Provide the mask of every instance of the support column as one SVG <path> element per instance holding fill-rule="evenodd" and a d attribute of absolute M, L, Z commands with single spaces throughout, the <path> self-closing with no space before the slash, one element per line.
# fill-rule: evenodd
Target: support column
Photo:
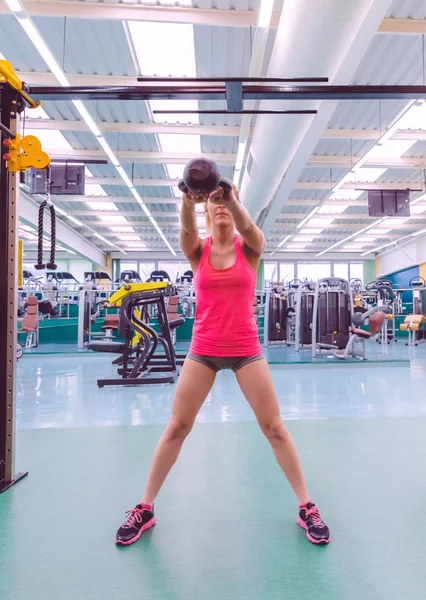
<path fill-rule="evenodd" d="M 3 300 L 3 308 L 0 312 L 0 493 L 4 492 L 28 474 L 26 473 L 15 473 L 15 434 L 16 430 L 15 381 L 17 329 L 17 316 L 18 236 L 18 214 L 17 205 L 19 190 L 19 173 L 8 173 L 5 162 L 2 157 L 5 148 L 1 144 L 0 163 L 0 296 Z M 8 85 L 4 84 L 0 86 L 0 100 L 1 124 L 14 132 L 19 132 L 19 115 L 17 111 L 18 94 Z"/>

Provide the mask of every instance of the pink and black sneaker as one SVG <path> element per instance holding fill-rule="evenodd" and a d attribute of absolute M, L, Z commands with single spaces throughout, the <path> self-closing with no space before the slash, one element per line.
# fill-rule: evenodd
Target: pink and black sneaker
<path fill-rule="evenodd" d="M 321 519 L 318 509 L 315 504 L 309 502 L 308 504 L 301 506 L 299 512 L 298 523 L 306 532 L 306 536 L 310 542 L 316 545 L 325 545 L 329 543 L 330 539 L 330 533 L 329 529 Z"/>
<path fill-rule="evenodd" d="M 123 546 L 132 544 L 140 538 L 143 532 L 155 525 L 156 521 L 154 514 L 154 507 L 148 507 L 145 505 L 138 504 L 132 509 L 126 512 L 127 519 L 117 532 L 116 537 L 116 544 Z"/>

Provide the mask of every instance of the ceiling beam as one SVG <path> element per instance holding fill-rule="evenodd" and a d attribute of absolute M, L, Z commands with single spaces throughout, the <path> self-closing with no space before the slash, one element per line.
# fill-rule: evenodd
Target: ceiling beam
<path fill-rule="evenodd" d="M 227 137 L 231 136 L 236 137 L 239 133 L 239 127 L 195 125 L 186 125 L 146 123 L 110 122 L 96 121 L 97 125 L 102 132 L 114 132 L 138 134 L 180 134 L 199 135 L 220 136 Z M 86 123 L 82 121 L 43 119 L 35 119 L 27 118 L 25 123 L 26 129 L 71 131 L 89 131 Z M 31 111 L 27 111 L 27 116 L 31 115 Z"/>
<path fill-rule="evenodd" d="M 83 224 L 107 227 L 114 225 L 132 226 L 141 222 L 140 220 L 134 221 L 131 219 L 135 218 L 144 220 L 142 224 L 148 219 L 147 215 L 142 211 L 102 211 L 99 214 L 89 210 L 84 211 L 72 211 L 71 216 L 88 217 L 96 217 L 100 216 L 117 217 L 125 216 L 127 220 L 126 224 L 118 221 L 114 223 L 95 220 L 85 221 Z M 370 217 L 367 212 L 364 213 L 343 213 L 336 215 L 321 214 L 317 213 L 313 218 L 319 221 L 326 221 L 330 219 L 345 221 L 361 221 L 373 219 L 378 217 Z M 305 218 L 306 214 L 293 212 L 288 213 L 282 212 L 277 217 L 281 222 L 276 221 L 274 228 L 283 225 L 282 221 L 299 221 Z M 166 221 L 174 225 L 178 224 L 179 212 L 161 211 L 152 212 L 153 217 L 160 218 L 173 217 L 174 221 Z M 426 216 L 421 214 L 419 215 L 413 215 L 410 217 L 411 221 L 416 220 L 425 220 Z M 310 227 L 315 228 L 316 226 L 306 224 L 306 227 Z M 158 224 L 165 226 L 165 220 Z M 202 212 L 198 218 L 203 218 Z M 347 226 L 342 223 L 342 227 Z M 323 225 L 324 229 L 328 225 Z"/>
<path fill-rule="evenodd" d="M 405 190 L 407 189 L 419 191 L 423 191 L 423 182 L 417 182 L 379 183 L 367 183 L 359 181 L 357 182 L 349 182 L 344 184 L 341 189 L 369 190 L 380 189 L 400 189 Z M 135 186 L 153 186 L 157 187 L 170 186 L 176 186 L 176 180 L 170 179 L 155 179 L 135 178 L 133 182 Z M 329 182 L 318 182 L 300 181 L 295 184 L 293 189 L 318 190 L 330 190 L 332 186 Z M 85 180 L 87 184 L 98 184 L 102 186 L 108 185 L 115 186 L 123 186 L 123 181 L 119 178 L 93 177 L 89 177 Z M 106 200 L 110 200 L 114 196 L 106 197 Z"/>
<path fill-rule="evenodd" d="M 320 137 L 323 139 L 336 139 L 369 140 L 377 140 L 383 135 L 383 131 L 377 130 L 351 129 L 325 129 Z M 426 130 L 399 130 L 393 134 L 390 139 L 395 140 L 416 140 L 421 141 L 426 140 Z"/>
<path fill-rule="evenodd" d="M 157 152 L 153 151 L 148 152 L 140 151 L 115 150 L 117 157 L 124 163 L 129 162 L 151 164 L 183 164 L 190 160 L 199 156 L 198 154 L 184 152 L 178 153 Z M 372 157 L 365 162 L 365 167 L 383 168 L 426 168 L 426 157 L 385 157 Z M 334 155 L 312 155 L 306 164 L 306 168 L 330 167 L 345 168 L 350 168 L 361 158 L 356 156 Z M 105 158 L 104 150 L 92 149 L 50 149 L 46 147 L 45 149 L 53 159 L 62 160 L 69 158 L 76 160 L 95 160 Z M 233 166 L 238 156 L 234 153 L 202 153 L 203 157 L 213 160 L 220 165 Z"/>
<path fill-rule="evenodd" d="M 136 186 L 153 186 L 157 187 L 164 186 L 177 186 L 177 180 L 173 179 L 161 179 L 135 178 L 132 183 Z M 84 180 L 88 184 L 98 184 L 103 185 L 122 186 L 126 186 L 121 178 L 88 177 Z"/>
<path fill-rule="evenodd" d="M 387 190 L 395 189 L 398 190 L 405 190 L 407 189 L 419 191 L 423 191 L 423 182 L 414 182 L 382 183 L 367 183 L 360 181 L 355 182 L 348 182 L 342 185 L 341 189 L 348 189 L 361 191 L 382 189 Z M 328 182 L 312 182 L 300 181 L 295 184 L 294 189 L 331 190 L 332 185 Z"/>
<path fill-rule="evenodd" d="M 190 160 L 199 157 L 200 154 L 183 152 L 179 153 L 161 152 L 149 151 L 151 152 L 118 150 L 114 148 L 114 152 L 121 162 L 129 162 L 151 164 L 184 164 Z M 58 149 L 52 150 L 47 147 L 45 149 L 49 154 L 52 159 L 61 160 L 71 159 L 78 160 L 105 159 L 105 152 L 101 149 Z M 202 157 L 214 160 L 218 165 L 233 166 L 237 155 L 232 153 L 202 153 Z M 174 186 L 178 182 L 174 180 Z"/>
<path fill-rule="evenodd" d="M 147 6 L 143 5 L 111 3 L 97 3 L 66 0 L 24 0 L 23 4 L 28 13 L 32 16 L 50 16 L 80 19 L 100 19 L 105 20 L 162 22 L 179 23 L 188 23 L 196 25 L 201 25 L 235 27 L 256 27 L 258 16 L 258 11 L 205 9 L 186 7 Z M 274 12 L 271 19 L 271 27 L 277 28 L 281 13 Z M 6 3 L 1 0 L 0 5 L 0 13 L 5 13 L 7 9 Z"/>
<path fill-rule="evenodd" d="M 412 35 L 421 35 L 426 34 L 426 20 L 422 19 L 407 19 L 385 18 L 380 25 L 377 32 L 381 34 L 389 34 Z"/>
<path fill-rule="evenodd" d="M 106 202 L 123 203 L 138 205 L 138 201 L 132 196 L 97 196 L 65 195 L 52 195 L 51 198 L 55 203 L 60 202 L 85 203 L 89 202 L 94 203 L 104 203 Z M 181 198 L 173 197 L 142 197 L 143 202 L 147 204 L 176 204 L 181 203 Z"/>
<path fill-rule="evenodd" d="M 52 195 L 52 199 L 55 203 L 66 202 L 71 202 L 77 204 L 90 202 L 99 204 L 107 202 L 133 204 L 138 206 L 138 202 L 132 197 L 124 196 L 92 196 Z M 365 207 L 368 205 L 367 200 L 359 199 L 354 200 L 331 200 L 326 203 L 331 204 L 336 207 L 344 206 L 345 207 Z M 171 204 L 180 205 L 182 199 L 163 197 L 159 198 L 149 197 L 143 197 L 142 200 L 147 204 Z M 316 206 L 318 202 L 314 199 L 290 198 L 286 201 L 286 206 L 305 207 Z M 417 204 L 419 206 L 426 206 L 426 201 Z M 70 214 L 78 214 L 74 212 Z M 201 209 L 199 212 L 203 212 Z"/>
<path fill-rule="evenodd" d="M 97 121 L 97 125 L 102 132 L 114 132 L 138 134 L 181 134 L 232 137 L 237 137 L 239 133 L 239 127 L 231 126 L 215 126 L 183 124 L 173 124 L 114 122 Z M 26 128 L 41 130 L 80 131 L 88 131 L 87 126 L 85 122 L 77 120 L 43 119 L 31 119 L 31 111 L 27 111 Z M 378 130 L 351 129 L 325 129 L 320 139 L 378 140 L 382 132 Z M 389 139 L 396 140 L 415 140 L 422 141 L 426 140 L 426 130 L 399 130 Z"/>
<path fill-rule="evenodd" d="M 378 168 L 384 167 L 389 168 L 424 168 L 426 165 L 426 157 L 379 157 L 372 157 L 365 162 L 363 166 Z M 328 167 L 333 166 L 341 168 L 350 168 L 359 161 L 361 157 L 356 156 L 350 157 L 350 156 L 316 155 L 312 155 L 309 159 L 306 165 L 307 168 L 316 168 L 324 166 Z"/>
<path fill-rule="evenodd" d="M 186 7 L 145 6 L 130 4 L 81 2 L 69 0 L 24 0 L 23 4 L 30 16 L 51 16 L 81 19 L 125 20 L 156 22 L 187 23 L 198 25 L 256 28 L 258 16 L 257 11 L 205 9 Z M 376 32 L 383 34 L 421 35 L 426 33 L 426 21 L 422 19 L 406 19 L 384 18 Z M 280 15 L 278 11 L 272 14 L 270 27 L 274 28 L 278 26 Z M 6 13 L 8 8 L 5 2 L 1 0 L 0 5 L 0 13 Z"/>

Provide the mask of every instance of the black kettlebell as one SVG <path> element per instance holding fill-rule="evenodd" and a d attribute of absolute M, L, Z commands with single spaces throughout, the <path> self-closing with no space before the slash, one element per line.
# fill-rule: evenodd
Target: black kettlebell
<path fill-rule="evenodd" d="M 204 158 L 198 158 L 190 161 L 186 164 L 183 175 L 183 179 L 179 181 L 178 188 L 184 193 L 193 193 L 199 195 L 208 195 L 221 186 L 226 194 L 232 191 L 232 184 L 227 180 L 221 178 L 218 166 L 214 161 Z"/>

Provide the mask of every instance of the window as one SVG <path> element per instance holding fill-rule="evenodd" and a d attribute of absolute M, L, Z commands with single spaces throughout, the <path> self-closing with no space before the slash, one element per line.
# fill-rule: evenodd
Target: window
<path fill-rule="evenodd" d="M 335 263 L 334 266 L 334 276 L 337 277 L 347 280 L 349 279 L 349 267 L 348 263 Z"/>
<path fill-rule="evenodd" d="M 148 280 L 151 274 L 153 270 L 154 271 L 156 267 L 154 262 L 139 262 L 139 273 L 143 281 L 147 281 Z"/>
<path fill-rule="evenodd" d="M 295 267 L 294 263 L 279 262 L 279 280 L 282 282 L 288 282 L 292 281 L 295 277 L 294 275 Z"/>
<path fill-rule="evenodd" d="M 350 265 L 350 277 L 351 279 L 356 278 L 361 279 L 359 280 L 363 281 L 363 263 L 361 262 L 355 263 L 357 262 L 351 262 Z"/>
<path fill-rule="evenodd" d="M 186 271 L 191 269 L 189 263 L 177 262 L 163 262 L 159 261 L 158 266 L 158 270 L 163 270 L 167 272 L 172 282 L 176 282 L 177 278 L 181 276 Z"/>
<path fill-rule="evenodd" d="M 121 260 L 120 265 L 121 272 L 130 270 L 135 271 L 137 271 L 138 267 L 137 262 L 126 262 L 122 261 Z"/>
<path fill-rule="evenodd" d="M 265 261 L 264 264 L 264 285 L 266 286 L 270 285 L 270 283 L 277 280 L 278 278 L 277 262 L 269 262 Z"/>
<path fill-rule="evenodd" d="M 322 263 L 315 262 L 311 263 L 298 263 L 297 268 L 297 278 L 303 281 L 315 281 L 322 278 L 330 277 L 331 273 L 331 267 L 330 263 Z"/>

